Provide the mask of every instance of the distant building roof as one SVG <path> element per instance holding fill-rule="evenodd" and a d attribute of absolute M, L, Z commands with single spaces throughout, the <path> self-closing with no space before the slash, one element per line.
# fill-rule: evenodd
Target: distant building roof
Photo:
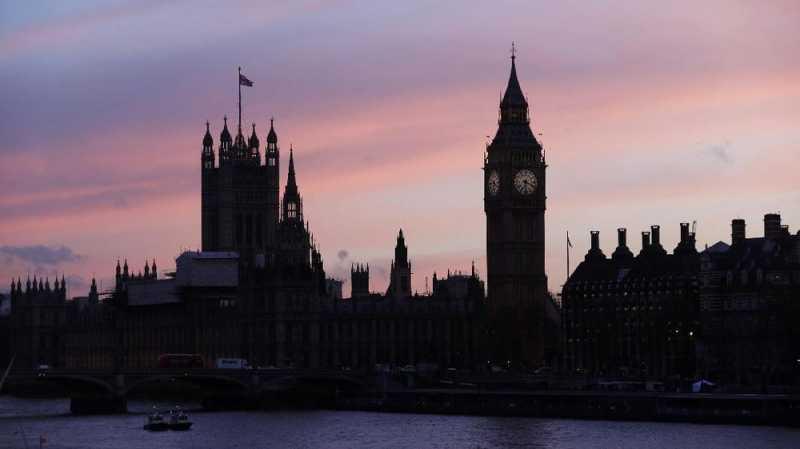
<path fill-rule="evenodd" d="M 239 278 L 238 271 L 239 254 L 235 252 L 198 252 L 188 251 L 181 254 L 176 260 L 176 274 L 175 279 L 179 287 L 237 287 Z"/>

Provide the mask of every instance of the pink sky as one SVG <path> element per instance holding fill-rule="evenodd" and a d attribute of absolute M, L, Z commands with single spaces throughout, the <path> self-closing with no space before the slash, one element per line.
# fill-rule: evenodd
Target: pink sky
<path fill-rule="evenodd" d="M 169 269 L 180 250 L 199 247 L 199 155 L 205 120 L 210 120 L 216 142 L 224 115 L 236 116 L 236 66 L 256 83 L 244 92 L 244 121 L 256 123 L 263 143 L 270 116 L 274 116 L 284 158 L 293 143 L 305 214 L 321 247 L 328 273 L 344 278 L 352 261 L 369 262 L 373 269 L 372 290 L 383 291 L 397 229 L 403 228 L 415 270 L 414 287 L 421 292 L 433 271 L 468 270 L 472 259 L 485 274 L 485 223 L 482 205 L 482 158 L 486 137 L 495 132 L 498 103 L 508 75 L 510 42 L 517 42 L 519 78 L 532 106 L 532 128 L 543 135 L 548 160 L 547 265 L 551 289 L 557 290 L 566 276 L 564 235 L 568 229 L 575 244 L 573 260 L 583 259 L 590 229 L 600 230 L 604 251 L 613 251 L 616 227 L 628 227 L 631 250 L 639 251 L 638 232 L 660 223 L 663 241 L 671 249 L 677 240 L 679 222 L 698 220 L 698 245 L 729 239 L 731 217 L 746 218 L 749 236 L 762 235 L 762 214 L 779 211 L 795 233 L 800 225 L 800 59 L 800 3 L 794 1 L 758 3 L 734 0 L 661 4 L 658 8 L 634 1 L 586 2 L 394 2 L 390 6 L 364 2 L 77 2 L 0 5 L 0 290 L 6 290 L 11 276 L 67 274 L 72 295 L 82 295 L 93 274 L 107 287 L 117 258 L 127 258 L 134 268 L 155 257 L 161 269 Z"/>

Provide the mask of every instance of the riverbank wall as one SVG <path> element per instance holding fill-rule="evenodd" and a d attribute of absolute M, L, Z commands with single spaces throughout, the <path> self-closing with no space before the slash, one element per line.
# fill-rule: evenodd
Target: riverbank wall
<path fill-rule="evenodd" d="M 748 424 L 800 427 L 800 396 L 789 395 L 668 393 L 628 392 L 524 391 L 500 391 L 425 389 L 386 392 L 372 397 L 340 398 L 336 404 L 338 409 L 417 413 L 504 416 L 516 416 L 610 420 Z"/>

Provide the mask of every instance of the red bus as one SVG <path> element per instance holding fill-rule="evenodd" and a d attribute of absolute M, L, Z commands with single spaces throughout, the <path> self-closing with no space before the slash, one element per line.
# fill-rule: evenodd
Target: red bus
<path fill-rule="evenodd" d="M 204 363 L 203 358 L 198 354 L 161 354 L 158 359 L 158 366 L 161 368 L 204 368 Z"/>

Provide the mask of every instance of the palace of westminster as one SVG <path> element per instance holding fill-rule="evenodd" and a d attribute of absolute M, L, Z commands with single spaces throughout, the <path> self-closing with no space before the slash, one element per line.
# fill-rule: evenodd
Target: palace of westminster
<path fill-rule="evenodd" d="M 641 251 L 636 255 L 628 248 L 626 229 L 619 228 L 617 249 L 608 258 L 600 247 L 599 233 L 591 232 L 591 249 L 567 280 L 560 295 L 550 293 L 545 267 L 546 161 L 544 151 L 531 129 L 528 101 L 520 87 L 513 55 L 510 76 L 500 106 L 497 131 L 484 153 L 487 274 L 484 282 L 475 271 L 432 278 L 432 291 L 421 295 L 412 292 L 408 248 L 402 230 L 397 235 L 388 288 L 382 293 L 371 292 L 369 266 L 352 265 L 349 298 L 342 295 L 342 281 L 330 279 L 304 213 L 301 191 L 302 167 L 289 147 L 288 176 L 280 194 L 281 147 L 272 121 L 263 148 L 254 124 L 249 139 L 242 134 L 241 119 L 232 137 L 226 118 L 216 146 L 207 122 L 200 150 L 202 251 L 187 251 L 177 256 L 175 271 L 159 278 L 155 260 L 136 275 L 126 261 L 116 263 L 114 292 L 101 295 L 93 279 L 89 296 L 67 299 L 65 280 L 15 279 L 10 283 L 10 313 L 0 317 L 0 367 L 14 354 L 16 367 L 29 368 L 39 366 L 107 369 L 156 367 L 161 353 L 200 354 L 209 364 L 221 357 L 247 359 L 253 367 L 371 368 L 377 365 L 403 366 L 421 363 L 481 371 L 495 365 L 522 372 L 545 366 L 565 376 L 707 379 L 734 385 L 800 384 L 800 289 L 800 232 L 792 235 L 776 213 L 764 216 L 764 237 L 747 238 L 743 219 L 732 220 L 732 241 L 698 250 L 688 224 L 681 224 L 681 238 L 671 254 L 663 248 L 658 225 L 643 233 Z"/>

